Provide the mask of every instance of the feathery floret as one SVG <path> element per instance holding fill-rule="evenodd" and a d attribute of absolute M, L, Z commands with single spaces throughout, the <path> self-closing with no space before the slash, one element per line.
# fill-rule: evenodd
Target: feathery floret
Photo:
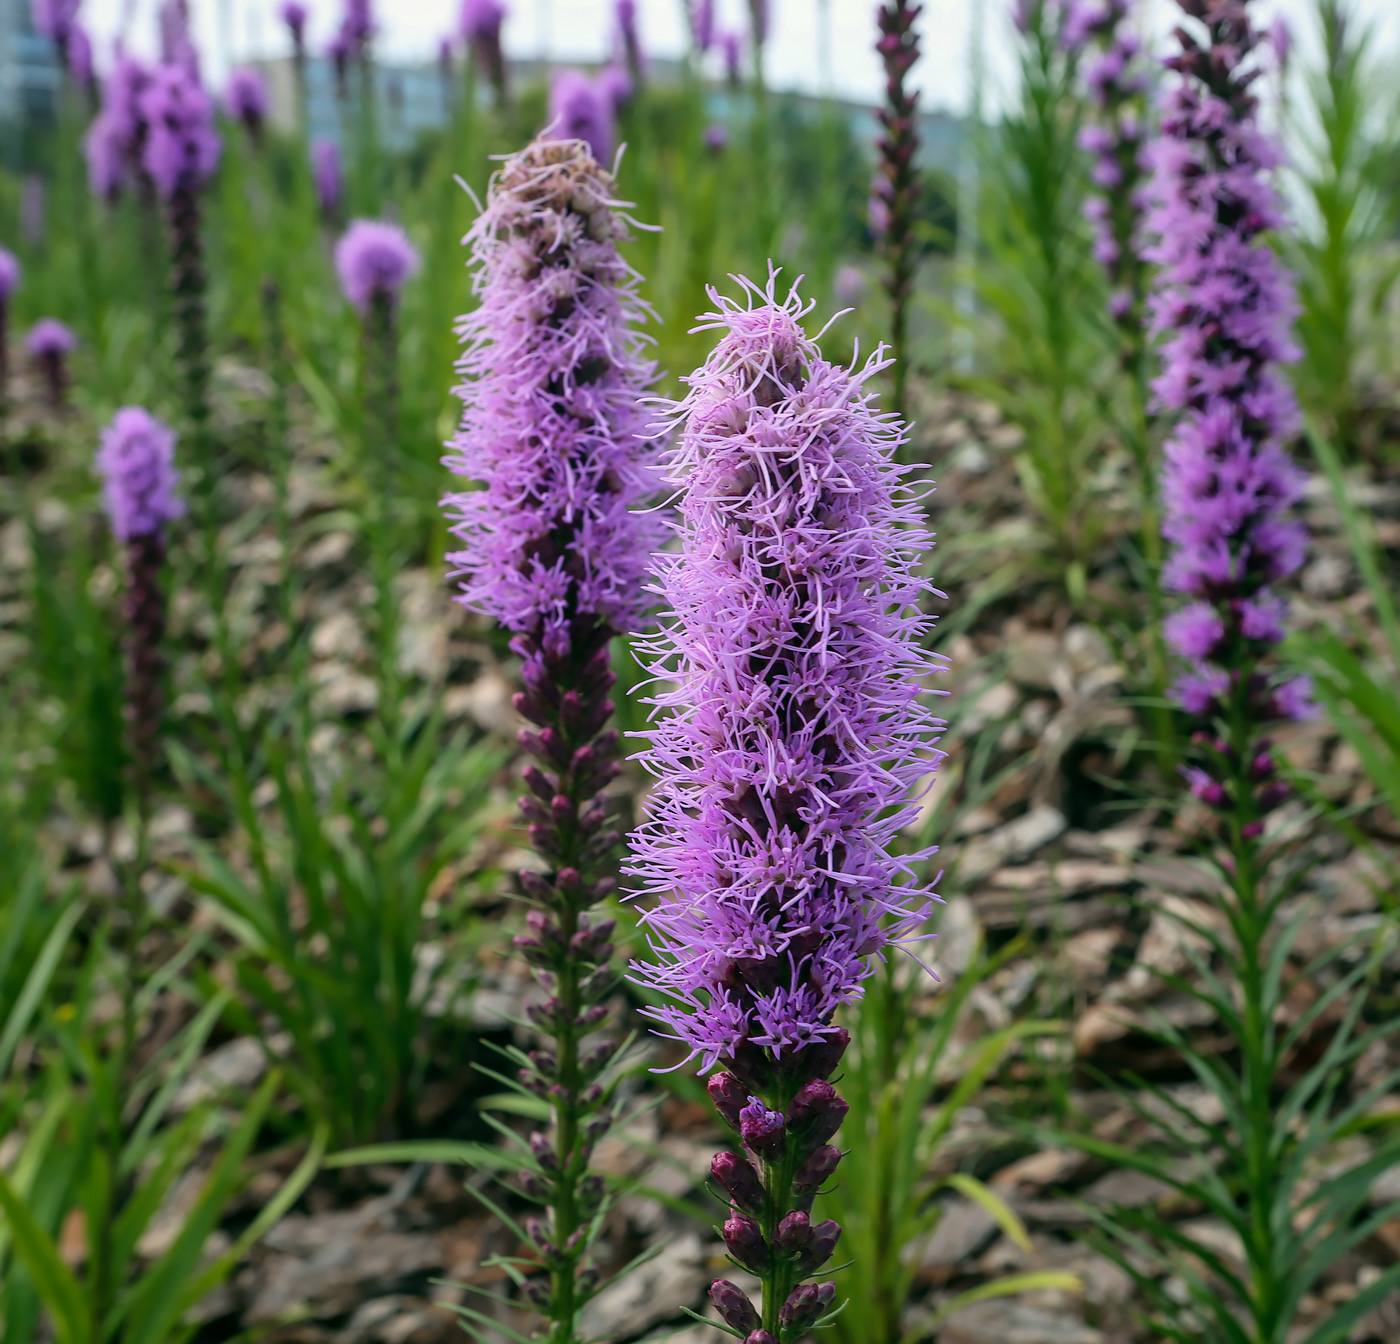
<path fill-rule="evenodd" d="M 836 1035 L 835 1010 L 858 996 L 874 955 L 914 933 L 928 915 L 928 892 L 908 884 L 912 857 L 893 858 L 887 847 L 917 808 L 910 790 L 936 765 L 941 727 L 924 702 L 925 685 L 940 663 L 920 645 L 932 622 L 918 607 L 931 588 L 919 573 L 919 558 L 929 544 L 916 491 L 893 460 L 904 427 L 874 409 L 865 383 L 888 365 L 882 349 L 857 371 L 826 362 L 801 325 L 812 306 L 793 293 L 779 302 L 772 276 L 765 290 L 749 284 L 750 307 L 713 294 L 719 310 L 702 320 L 722 337 L 673 414 L 682 437 L 667 459 L 667 478 L 684 491 L 679 504 L 681 553 L 656 556 L 657 590 L 675 616 L 646 647 L 653 673 L 669 685 L 650 702 L 667 713 L 652 730 L 644 762 L 658 778 L 647 821 L 634 835 L 630 871 L 659 903 L 644 915 L 659 959 L 632 967 L 636 977 L 677 1001 L 650 1013 L 710 1069 L 719 1060 L 738 1061 L 750 1079 L 756 1046 L 772 1065 L 810 1073 L 802 1058 Z"/>
<path fill-rule="evenodd" d="M 160 534 L 167 523 L 183 515 L 184 505 L 175 492 L 180 476 L 173 466 L 176 433 L 141 407 L 122 407 L 103 431 L 95 465 L 103 481 L 104 503 L 115 535 L 122 541 Z"/>
<path fill-rule="evenodd" d="M 419 256 L 403 229 L 393 223 L 360 219 L 351 222 L 335 248 L 335 264 L 342 288 L 347 298 L 362 312 L 366 312 L 377 295 L 394 302 L 407 278 L 418 269 Z"/>
<path fill-rule="evenodd" d="M 629 233 L 611 179 L 581 142 L 538 138 L 494 175 L 485 209 L 470 232 L 480 304 L 458 327 L 466 346 L 458 365 L 464 412 L 447 464 L 458 474 L 486 482 L 486 489 L 446 498 L 463 549 L 448 557 L 462 583 L 460 601 L 555 651 L 568 645 L 570 622 L 583 615 L 618 633 L 637 627 L 643 610 L 642 580 L 657 528 L 630 510 L 653 486 L 648 465 L 653 453 L 640 400 L 655 375 L 637 328 L 648 312 L 636 293 L 638 278 L 616 250 Z"/>

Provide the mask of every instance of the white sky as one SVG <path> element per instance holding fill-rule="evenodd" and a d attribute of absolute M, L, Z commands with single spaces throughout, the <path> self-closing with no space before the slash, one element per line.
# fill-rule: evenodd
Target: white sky
<path fill-rule="evenodd" d="M 822 15 L 829 21 L 833 92 L 851 98 L 874 102 L 880 95 L 883 77 L 873 49 L 875 0 L 770 0 L 774 20 L 766 64 L 772 85 L 818 92 L 823 86 Z M 980 10 L 985 34 L 990 104 L 1010 81 L 1009 0 L 926 0 L 920 25 L 924 54 L 914 71 L 926 107 L 963 111 L 969 98 L 969 53 L 973 16 Z M 508 53 L 520 56 L 547 55 L 554 60 L 599 60 L 610 48 L 613 0 L 506 0 L 510 11 L 503 34 Z M 212 79 L 219 84 L 230 61 L 285 52 L 290 46 L 277 14 L 281 0 L 189 0 Z M 381 32 L 377 49 L 391 59 L 431 59 L 441 36 L 455 28 L 460 0 L 373 0 Z M 85 0 L 82 14 L 97 42 L 99 62 L 105 64 L 113 40 L 124 25 L 137 49 L 153 49 L 157 0 Z M 678 54 L 683 48 L 683 0 L 636 0 L 644 44 L 657 55 Z M 1376 25 L 1384 54 L 1400 64 L 1400 0 L 1352 0 L 1359 12 Z M 1305 49 L 1311 32 L 1312 0 L 1256 0 L 1261 20 L 1283 11 Z M 311 47 L 321 47 L 339 22 L 343 0 L 309 0 Z M 747 0 L 717 0 L 718 25 L 747 31 Z M 1165 32 L 1177 10 L 1171 0 L 1147 0 L 1150 27 Z"/>

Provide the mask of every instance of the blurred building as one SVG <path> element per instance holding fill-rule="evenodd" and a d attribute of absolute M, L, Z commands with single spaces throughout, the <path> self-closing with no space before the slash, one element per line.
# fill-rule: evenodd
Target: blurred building
<path fill-rule="evenodd" d="M 29 0 L 0 0 L 0 122 L 6 126 L 8 140 L 22 127 L 37 120 L 52 119 L 56 109 L 60 85 L 60 73 L 52 41 L 33 31 Z"/>

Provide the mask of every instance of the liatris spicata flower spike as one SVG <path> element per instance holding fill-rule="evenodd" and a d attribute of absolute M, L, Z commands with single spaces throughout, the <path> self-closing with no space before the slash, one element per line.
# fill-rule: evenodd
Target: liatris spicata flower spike
<path fill-rule="evenodd" d="M 706 1070 L 724 1064 L 707 1085 L 734 1143 L 711 1164 L 714 1182 L 732 1208 L 723 1233 L 732 1257 L 764 1282 L 761 1310 L 725 1279 L 710 1291 L 723 1320 L 743 1334 L 762 1328 L 779 1344 L 791 1344 L 825 1313 L 834 1288 L 803 1284 L 832 1254 L 840 1228 L 809 1222 L 813 1197 L 840 1160 L 832 1141 L 848 1108 L 828 1081 L 850 1039 L 833 1015 L 854 999 L 883 949 L 912 937 L 928 917 L 928 893 L 907 883 L 916 856 L 894 857 L 889 846 L 918 809 L 913 786 L 936 765 L 940 722 L 924 703 L 923 689 L 939 662 L 921 646 L 932 622 L 918 607 L 931 589 L 919 571 L 928 544 L 919 496 L 894 460 L 904 425 L 875 410 L 865 384 L 886 366 L 883 348 L 858 371 L 827 363 L 801 325 L 811 308 L 794 292 L 780 302 L 772 276 L 765 290 L 749 284 L 750 308 L 712 294 L 719 308 L 701 322 L 723 334 L 674 414 L 681 438 L 667 459 L 668 478 L 680 491 L 680 553 L 654 556 L 657 590 L 674 616 L 644 647 L 650 670 L 669 686 L 650 702 L 662 711 L 642 760 L 657 779 L 645 823 L 633 834 L 629 872 L 657 903 L 643 914 L 655 958 L 632 966 L 633 977 L 673 1001 L 645 1011 Z"/>
<path fill-rule="evenodd" d="M 179 66 L 197 83 L 199 79 L 198 53 L 193 40 L 188 0 L 165 0 L 158 14 L 161 45 L 161 64 Z"/>
<path fill-rule="evenodd" d="M 637 10 L 635 0 L 616 0 L 615 13 L 617 40 L 635 89 L 641 89 L 645 81 L 646 69 L 645 53 L 640 39 L 637 21 Z"/>
<path fill-rule="evenodd" d="M 703 56 L 715 42 L 715 19 L 714 0 L 697 0 L 693 8 L 688 9 L 693 43 L 697 54 Z"/>
<path fill-rule="evenodd" d="M 634 92 L 631 78 L 625 67 L 614 62 L 605 67 L 597 76 L 596 87 L 614 116 L 622 112 L 631 100 Z"/>
<path fill-rule="evenodd" d="M 1098 192 L 1086 203 L 1086 213 L 1095 227 L 1095 255 L 1110 279 L 1110 312 L 1125 339 L 1125 356 L 1138 363 L 1146 358 L 1143 314 L 1148 272 L 1142 257 L 1141 225 L 1147 202 L 1144 186 L 1146 180 L 1144 101 L 1148 83 L 1142 66 L 1140 42 L 1126 27 L 1135 9 L 1132 0 L 1076 0 L 1067 11 L 1060 38 L 1070 52 L 1085 53 L 1092 43 L 1096 51 L 1084 70 L 1086 85 L 1102 120 L 1081 132 L 1080 143 L 1094 158 L 1092 180 Z"/>
<path fill-rule="evenodd" d="M 349 59 L 364 60 L 367 56 L 370 42 L 375 32 L 375 26 L 371 12 L 370 0 L 345 0 L 345 8 L 339 32 L 339 37 Z"/>
<path fill-rule="evenodd" d="M 463 0 L 460 18 L 460 28 L 478 70 L 491 83 L 498 106 L 504 105 L 507 94 L 506 67 L 502 45 L 501 30 L 507 12 L 505 5 L 498 0 Z"/>
<path fill-rule="evenodd" d="M 67 386 L 66 358 L 76 346 L 77 338 L 67 326 L 56 319 L 43 318 L 32 327 L 26 338 L 26 350 L 39 366 L 45 381 L 51 406 L 57 410 L 64 404 Z"/>
<path fill-rule="evenodd" d="M 648 312 L 637 295 L 638 278 L 617 253 L 629 233 L 609 176 L 581 142 L 539 138 L 510 159 L 492 179 L 485 208 L 470 232 L 480 304 L 459 326 L 466 344 L 460 363 L 463 418 L 446 465 L 486 486 L 444 500 L 462 549 L 448 557 L 465 606 L 493 617 L 513 634 L 526 688 L 514 705 L 535 727 L 522 731 L 519 744 L 537 761 L 524 770 L 529 793 L 520 801 L 532 843 L 548 869 L 519 875 L 532 909 L 517 948 L 540 972 L 550 997 L 530 1015 L 551 1044 L 530 1054 L 520 1085 L 548 1100 L 553 1111 L 552 1133 L 531 1139 L 537 1165 L 521 1182 L 551 1212 L 536 1241 L 542 1273 L 526 1281 L 525 1293 L 555 1326 L 550 1340 L 573 1340 L 573 1315 L 596 1288 L 596 1271 L 588 1262 L 593 1220 L 604 1192 L 600 1177 L 586 1174 L 589 1153 L 614 1118 L 603 1073 L 617 1046 L 611 1041 L 585 1048 L 583 1040 L 606 1021 L 612 922 L 588 913 L 614 885 L 617 832 L 610 828 L 606 787 L 617 775 L 618 734 L 605 726 L 612 714 L 609 640 L 641 624 L 646 556 L 661 540 L 660 526 L 630 509 L 652 490 L 652 446 L 641 402 L 655 375 L 636 327 Z"/>
<path fill-rule="evenodd" d="M 732 88 L 737 88 L 741 81 L 741 55 L 742 37 L 736 32 L 728 29 L 719 35 L 719 44 L 725 65 L 727 81 Z"/>
<path fill-rule="evenodd" d="M 69 64 L 69 50 L 74 30 L 77 26 L 81 0 L 31 0 L 31 18 L 35 31 L 53 41 L 58 51 L 60 68 L 68 69 Z"/>
<path fill-rule="evenodd" d="M 152 77 L 141 61 L 121 52 L 105 85 L 102 110 L 90 127 L 84 144 L 90 187 L 94 194 L 107 201 L 114 200 L 126 184 L 134 179 L 143 183 L 148 195 L 152 185 L 143 163 L 149 128 L 142 102 Z"/>
<path fill-rule="evenodd" d="M 225 107 L 229 116 L 242 123 L 249 135 L 255 141 L 259 141 L 268 110 L 268 96 L 267 87 L 261 72 L 251 67 L 238 67 L 231 72 L 225 94 Z"/>
<path fill-rule="evenodd" d="M 92 42 L 86 30 L 80 23 L 74 23 L 69 37 L 66 69 L 75 86 L 85 91 L 90 100 L 93 96 L 95 81 Z"/>
<path fill-rule="evenodd" d="M 161 717 L 162 641 L 165 624 L 165 605 L 160 579 L 164 556 L 166 526 L 184 513 L 183 505 L 175 491 L 179 478 L 174 466 L 175 433 L 140 407 L 121 408 L 102 434 L 95 465 L 103 483 L 103 497 L 114 535 L 126 547 L 127 579 L 124 608 L 127 662 L 126 709 L 132 759 L 143 806 L 157 765 Z"/>
<path fill-rule="evenodd" d="M 594 157 L 601 163 L 610 160 L 613 144 L 613 119 L 611 102 L 597 85 L 579 70 L 567 68 L 556 72 L 551 86 L 548 134 L 561 140 L 580 140 L 586 143 Z"/>
<path fill-rule="evenodd" d="M 418 254 L 401 227 L 388 222 L 359 219 L 351 222 L 335 249 L 335 265 L 343 291 L 352 304 L 366 316 L 377 302 L 393 307 L 405 280 L 418 269 Z"/>
<path fill-rule="evenodd" d="M 313 141 L 311 149 L 313 176 L 317 198 L 323 220 L 329 224 L 334 224 L 340 215 L 343 187 L 340 153 L 335 141 L 327 137 L 319 137 Z"/>
<path fill-rule="evenodd" d="M 877 147 L 877 166 L 871 201 L 870 220 L 877 246 L 889 264 L 884 284 L 891 301 L 891 346 L 894 356 L 894 412 L 902 417 L 906 410 L 908 304 L 912 290 L 917 262 L 914 228 L 918 213 L 918 174 L 916 159 L 920 139 L 917 126 L 918 91 L 907 86 L 908 75 L 919 56 L 919 41 L 914 25 L 923 7 L 908 0 L 886 0 L 877 13 L 880 36 L 876 44 L 886 72 L 885 102 L 878 113 L 883 132 Z"/>
<path fill-rule="evenodd" d="M 1279 683 L 1268 667 L 1269 650 L 1283 637 L 1287 605 L 1273 587 L 1300 568 L 1308 545 L 1305 529 L 1289 512 L 1302 493 L 1303 479 L 1281 445 L 1297 424 L 1294 400 L 1278 364 L 1295 356 L 1289 329 L 1296 302 L 1281 264 L 1260 235 L 1282 223 L 1279 202 L 1268 177 L 1280 156 L 1258 125 L 1251 56 L 1261 41 L 1242 0 L 1203 0 L 1192 8 L 1209 31 L 1206 46 L 1179 29 L 1180 52 L 1166 62 L 1179 75 L 1168 96 L 1154 166 L 1151 257 L 1161 268 L 1151 307 L 1156 330 L 1163 334 L 1163 369 L 1154 386 L 1161 408 L 1177 418 L 1165 450 L 1163 535 L 1171 546 L 1163 580 L 1190 601 L 1166 623 L 1167 642 L 1190 666 L 1176 685 L 1177 699 L 1191 713 L 1221 720 L 1223 747 L 1204 749 L 1204 769 L 1223 789 L 1221 807 L 1249 831 L 1258 831 L 1268 801 L 1278 801 L 1273 776 L 1247 777 L 1254 740 L 1270 721 L 1308 711 L 1303 683 Z"/>
<path fill-rule="evenodd" d="M 205 459 L 209 374 L 199 193 L 219 164 L 221 143 L 213 123 L 213 105 L 189 64 L 166 64 L 157 68 L 141 96 L 141 110 L 147 124 L 143 163 L 166 205 L 172 242 L 171 251 L 173 305 L 191 450 L 202 468 L 201 487 L 211 487 Z"/>
<path fill-rule="evenodd" d="M 288 0 L 281 7 L 279 13 L 282 20 L 288 29 L 293 43 L 294 52 L 301 52 L 304 58 L 305 44 L 305 30 L 308 17 L 308 8 L 297 0 Z"/>
<path fill-rule="evenodd" d="M 8 378 L 8 327 L 9 301 L 21 278 L 21 267 L 16 257 L 8 250 L 0 246 L 0 410 L 7 398 Z"/>

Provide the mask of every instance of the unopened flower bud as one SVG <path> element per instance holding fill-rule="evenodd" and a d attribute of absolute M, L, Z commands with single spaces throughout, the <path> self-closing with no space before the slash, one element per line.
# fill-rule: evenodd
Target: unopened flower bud
<path fill-rule="evenodd" d="M 720 1072 L 711 1076 L 707 1083 L 707 1091 L 721 1116 L 736 1132 L 740 1127 L 740 1113 L 750 1102 L 749 1094 L 733 1075 L 726 1072 Z"/>
<path fill-rule="evenodd" d="M 709 1290 L 709 1295 L 723 1321 L 734 1330 L 745 1334 L 754 1330 L 760 1326 L 760 1317 L 747 1296 L 731 1281 L 720 1279 L 713 1282 Z"/>
<path fill-rule="evenodd" d="M 838 1149 L 830 1145 L 826 1145 L 817 1149 L 803 1164 L 794 1177 L 794 1185 L 800 1190 L 814 1190 L 820 1187 L 834 1172 L 842 1155 Z"/>
<path fill-rule="evenodd" d="M 771 1265 L 771 1252 L 755 1219 L 734 1210 L 723 1225 L 722 1236 L 727 1248 L 735 1261 L 752 1273 L 763 1274 Z"/>
<path fill-rule="evenodd" d="M 780 1160 L 786 1150 L 786 1136 L 784 1118 L 781 1112 L 769 1110 L 755 1097 L 740 1113 L 740 1131 L 745 1145 L 758 1155 L 768 1160 Z"/>
<path fill-rule="evenodd" d="M 786 1254 L 792 1255 L 806 1249 L 812 1238 L 812 1230 L 809 1214 L 798 1211 L 787 1214 L 779 1223 L 774 1240 L 775 1248 Z"/>
<path fill-rule="evenodd" d="M 762 1213 L 764 1205 L 764 1194 L 762 1186 L 752 1166 L 746 1159 L 731 1151 L 722 1151 L 712 1159 L 711 1173 L 716 1183 L 733 1204 L 743 1211 L 756 1216 Z"/>
<path fill-rule="evenodd" d="M 810 1327 L 825 1314 L 835 1296 L 835 1284 L 827 1282 L 819 1285 L 807 1284 L 800 1285 L 791 1292 L 779 1313 L 780 1325 L 786 1330 L 799 1330 Z"/>

